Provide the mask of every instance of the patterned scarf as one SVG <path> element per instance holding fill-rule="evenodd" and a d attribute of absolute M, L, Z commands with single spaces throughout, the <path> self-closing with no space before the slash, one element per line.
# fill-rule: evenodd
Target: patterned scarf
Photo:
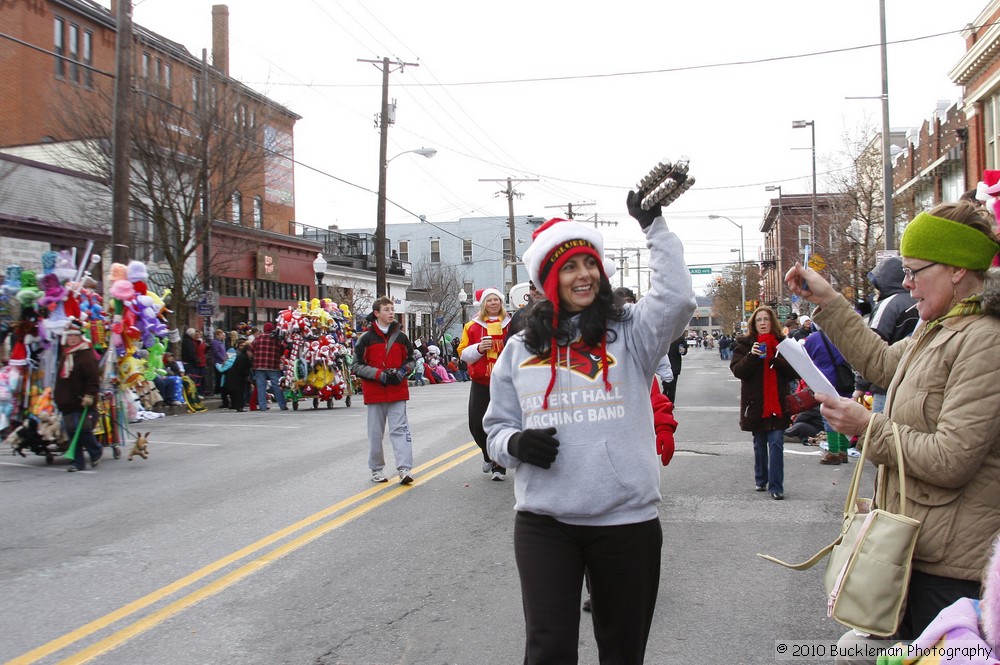
<path fill-rule="evenodd" d="M 74 357 L 76 352 L 90 348 L 90 344 L 86 339 L 82 339 L 79 344 L 72 346 L 64 346 L 63 351 L 63 362 L 60 371 L 60 377 L 65 379 L 69 377 L 73 370 L 74 366 Z"/>
<path fill-rule="evenodd" d="M 962 316 L 968 316 L 977 315 L 982 313 L 981 294 L 974 294 L 956 303 L 946 314 L 930 322 L 924 327 L 924 334 L 926 334 L 936 327 L 940 326 L 945 319 Z"/>
<path fill-rule="evenodd" d="M 766 333 L 758 336 L 757 341 L 765 343 L 767 348 L 765 357 L 761 360 L 764 364 L 763 371 L 763 409 L 761 414 L 763 418 L 782 415 L 781 403 L 779 397 L 777 372 L 773 367 L 778 341 L 774 334 Z"/>

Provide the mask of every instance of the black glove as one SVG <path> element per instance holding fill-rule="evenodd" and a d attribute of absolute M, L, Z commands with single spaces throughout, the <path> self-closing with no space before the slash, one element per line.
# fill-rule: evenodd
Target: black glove
<path fill-rule="evenodd" d="M 528 429 L 512 436 L 508 442 L 508 451 L 511 455 L 520 459 L 524 462 L 546 469 L 550 468 L 558 453 L 559 441 L 553 436 L 557 430 L 553 427 L 542 429 Z"/>
<path fill-rule="evenodd" d="M 402 375 L 398 369 L 389 369 L 384 371 L 387 376 L 387 385 L 399 385 L 402 381 Z"/>
<path fill-rule="evenodd" d="M 378 378 L 378 379 L 382 386 L 386 386 L 389 381 L 389 370 L 382 370 Z"/>
<path fill-rule="evenodd" d="M 626 204 L 630 215 L 638 221 L 642 229 L 646 229 L 653 221 L 657 217 L 662 216 L 662 208 L 660 204 L 656 204 L 650 210 L 643 210 L 641 206 L 643 195 L 634 191 L 630 190 L 627 197 Z"/>

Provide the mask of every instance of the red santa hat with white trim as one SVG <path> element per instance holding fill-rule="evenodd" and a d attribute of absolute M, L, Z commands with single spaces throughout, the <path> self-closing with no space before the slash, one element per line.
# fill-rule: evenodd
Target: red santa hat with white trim
<path fill-rule="evenodd" d="M 485 298 L 491 295 L 495 295 L 499 297 L 502 304 L 504 300 L 503 294 L 495 287 L 485 287 L 487 288 L 476 290 L 474 299 L 475 301 L 475 306 L 481 306 L 481 305 Z"/>
<path fill-rule="evenodd" d="M 558 282 L 555 278 L 559 269 L 570 257 L 582 254 L 590 254 L 597 259 L 606 277 L 611 278 L 615 273 L 614 263 L 605 260 L 603 236 L 597 229 L 572 220 L 553 218 L 541 225 L 533 234 L 533 242 L 523 254 L 523 260 L 527 268 L 531 281 L 544 292 L 547 298 L 554 301 L 558 299 Z"/>

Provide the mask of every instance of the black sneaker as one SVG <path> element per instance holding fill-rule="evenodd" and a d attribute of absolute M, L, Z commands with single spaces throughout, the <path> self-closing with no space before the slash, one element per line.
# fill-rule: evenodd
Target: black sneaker
<path fill-rule="evenodd" d="M 758 492 L 762 492 L 766 491 L 766 485 L 756 485 L 755 487 L 755 491 Z"/>
<path fill-rule="evenodd" d="M 582 609 L 585 612 L 592 612 L 592 603 L 591 598 L 589 595 L 588 598 L 583 602 Z"/>
<path fill-rule="evenodd" d="M 783 493 L 777 492 L 772 492 L 770 497 L 774 500 L 783 500 Z"/>

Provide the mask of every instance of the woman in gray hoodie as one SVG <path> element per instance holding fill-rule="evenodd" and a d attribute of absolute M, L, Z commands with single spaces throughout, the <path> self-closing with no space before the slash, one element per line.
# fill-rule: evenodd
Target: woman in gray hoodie
<path fill-rule="evenodd" d="M 668 230 L 658 205 L 643 211 L 635 194 L 630 192 L 627 207 L 645 231 L 652 270 L 651 287 L 639 304 L 625 305 L 615 303 L 609 279 L 615 268 L 604 261 L 603 236 L 593 228 L 570 220 L 550 220 L 538 228 L 523 258 L 533 283 L 541 286 L 547 299 L 534 306 L 523 331 L 512 337 L 494 366 L 491 381 L 491 401 L 484 420 L 491 459 L 515 471 L 515 557 L 520 577 L 526 625 L 525 663 L 577 662 L 581 591 L 585 570 L 590 578 L 595 635 L 601 662 L 642 663 L 658 590 L 662 533 L 658 518 L 659 470 L 649 393 L 655 367 L 687 325 L 697 305 L 679 238 Z"/>

